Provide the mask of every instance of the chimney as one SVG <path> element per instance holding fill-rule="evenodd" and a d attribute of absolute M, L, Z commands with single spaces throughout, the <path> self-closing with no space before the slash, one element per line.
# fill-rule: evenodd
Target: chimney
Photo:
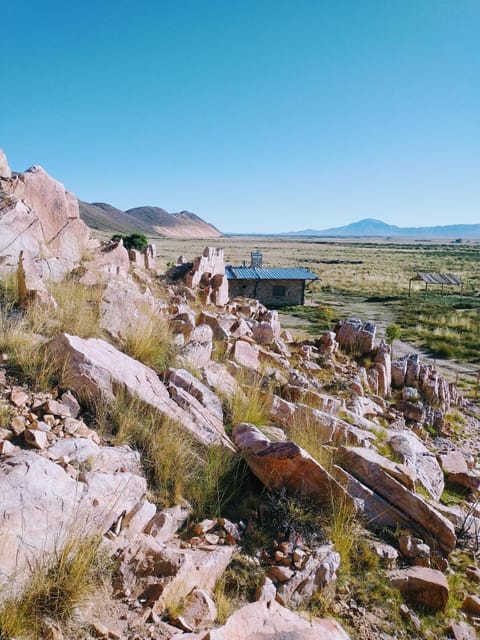
<path fill-rule="evenodd" d="M 262 268 L 262 265 L 263 255 L 258 249 L 257 251 L 251 252 L 251 263 L 250 267 L 253 268 Z"/>

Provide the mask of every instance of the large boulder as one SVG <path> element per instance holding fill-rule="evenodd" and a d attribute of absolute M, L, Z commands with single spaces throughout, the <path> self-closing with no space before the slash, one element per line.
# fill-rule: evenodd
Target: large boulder
<path fill-rule="evenodd" d="M 416 606 L 423 607 L 433 611 L 444 610 L 449 596 L 449 589 L 446 577 L 439 571 L 423 567 L 411 567 L 411 568 L 396 570 L 389 573 L 390 583 L 402 593 L 407 600 Z"/>
<path fill-rule="evenodd" d="M 34 257 L 46 258 L 55 256 L 67 260 L 72 266 L 80 261 L 85 251 L 89 235 L 88 228 L 80 218 L 78 202 L 74 195 L 66 191 L 63 185 L 52 178 L 40 166 L 34 166 L 22 174 L 16 174 L 12 177 L 0 177 L 0 254 L 3 266 L 16 267 L 21 250 L 28 251 Z M 8 175 L 8 171 L 4 168 L 2 173 Z"/>
<path fill-rule="evenodd" d="M 103 291 L 100 306 L 100 325 L 111 337 L 120 341 L 139 331 L 147 331 L 152 320 L 155 304 L 154 298 L 148 287 L 140 287 L 131 280 L 123 278 L 116 278 L 107 282 Z"/>
<path fill-rule="evenodd" d="M 331 507 L 333 501 L 341 500 L 353 507 L 353 502 L 349 497 L 344 488 L 313 458 L 304 450 L 293 442 L 272 442 L 258 429 L 253 425 L 246 423 L 240 423 L 233 428 L 233 440 L 252 471 L 268 489 L 280 489 L 284 487 L 291 493 L 298 493 L 314 499 L 322 506 Z"/>
<path fill-rule="evenodd" d="M 129 397 L 136 398 L 150 407 L 162 417 L 173 421 L 190 433 L 201 443 L 206 444 L 229 442 L 223 429 L 218 429 L 204 421 L 196 423 L 188 413 L 172 400 L 165 386 L 153 370 L 123 353 L 103 340 L 97 339 L 84 339 L 66 334 L 60 334 L 44 345 L 58 367 L 62 368 L 70 387 L 76 391 L 78 395 L 88 401 L 100 398 L 112 402 L 119 391 L 125 392 Z"/>
<path fill-rule="evenodd" d="M 76 479 L 70 475 L 58 464 L 31 451 L 17 451 L 0 460 L 0 492 L 2 496 L 2 508 L 0 514 L 0 535 L 2 542 L 0 553 L 0 581 L 7 580 L 13 573 L 18 574 L 31 561 L 41 560 L 45 555 L 60 550 L 68 537 L 97 533 L 105 533 L 123 512 L 129 511 L 146 493 L 146 480 L 138 475 L 127 471 L 110 473 L 99 471 L 81 472 Z"/>
<path fill-rule="evenodd" d="M 207 636 L 202 634 L 192 635 L 191 639 L 206 640 L 207 637 L 211 640 L 349 640 L 349 637 L 339 623 L 333 620 L 300 615 L 285 608 L 275 601 L 263 601 L 247 604 L 230 616 L 224 626 L 209 631 Z M 180 640 L 181 635 L 176 635 L 171 640 Z"/>
<path fill-rule="evenodd" d="M 456 538 L 453 525 L 442 515 L 421 497 L 413 493 L 396 479 L 392 476 L 392 472 L 385 463 L 380 464 L 377 455 L 373 455 L 369 449 L 350 447 L 341 447 L 339 451 L 339 464 L 362 483 L 374 491 L 382 498 L 407 516 L 419 537 L 426 541 L 431 547 L 438 548 L 448 555 L 455 548 Z"/>
<path fill-rule="evenodd" d="M 433 499 L 438 500 L 442 494 L 444 489 L 444 477 L 439 464 L 434 454 L 430 452 L 418 436 L 408 429 L 404 429 L 390 434 L 387 439 L 387 443 L 392 450 L 400 459 L 402 463 L 416 472 L 416 485 L 422 486 L 429 494 Z"/>

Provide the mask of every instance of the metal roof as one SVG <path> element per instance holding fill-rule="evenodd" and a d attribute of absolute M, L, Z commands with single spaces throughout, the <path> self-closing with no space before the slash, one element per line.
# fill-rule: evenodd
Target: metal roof
<path fill-rule="evenodd" d="M 429 273 L 420 272 L 414 277 L 410 280 L 422 281 L 427 284 L 431 284 L 462 285 L 463 281 L 453 274 L 449 274 Z"/>
<path fill-rule="evenodd" d="M 228 280 L 240 279 L 245 280 L 318 280 L 319 278 L 307 268 L 255 268 L 247 267 L 226 265 L 226 275 Z"/>

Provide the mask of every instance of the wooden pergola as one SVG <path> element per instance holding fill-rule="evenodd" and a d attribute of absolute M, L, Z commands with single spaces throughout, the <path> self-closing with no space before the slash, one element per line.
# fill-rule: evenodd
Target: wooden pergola
<path fill-rule="evenodd" d="M 463 288 L 464 284 L 462 280 L 453 274 L 426 273 L 422 272 L 418 272 L 414 277 L 410 278 L 409 283 L 409 298 L 411 294 L 411 285 L 412 281 L 420 281 L 425 283 L 425 296 L 429 285 L 441 285 L 441 292 L 443 295 L 443 290 L 445 285 L 461 286 L 461 295 L 463 295 Z"/>

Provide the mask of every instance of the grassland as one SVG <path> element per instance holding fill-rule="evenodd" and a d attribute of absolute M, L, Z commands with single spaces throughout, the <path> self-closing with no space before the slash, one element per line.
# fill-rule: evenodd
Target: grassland
<path fill-rule="evenodd" d="M 428 358 L 435 360 L 444 359 L 463 363 L 462 370 L 471 381 L 480 367 L 480 242 L 398 241 L 383 240 L 256 237 L 227 237 L 213 240 L 192 240 L 156 239 L 160 268 L 164 269 L 182 254 L 190 258 L 200 254 L 206 244 L 224 248 L 226 262 L 239 265 L 243 259 L 249 260 L 250 252 L 258 248 L 263 252 L 264 266 L 306 266 L 322 279 L 307 286 L 306 306 L 282 311 L 282 324 L 307 335 L 314 335 L 332 327 L 336 320 L 352 315 L 377 322 L 381 333 L 390 322 L 400 324 L 403 340 L 414 345 Z M 429 272 L 453 273 L 462 278 L 465 283 L 462 297 L 457 287 L 445 287 L 442 295 L 439 287 L 431 287 L 425 296 L 423 283 L 412 283 L 412 296 L 408 297 L 409 281 L 418 271 Z"/>

